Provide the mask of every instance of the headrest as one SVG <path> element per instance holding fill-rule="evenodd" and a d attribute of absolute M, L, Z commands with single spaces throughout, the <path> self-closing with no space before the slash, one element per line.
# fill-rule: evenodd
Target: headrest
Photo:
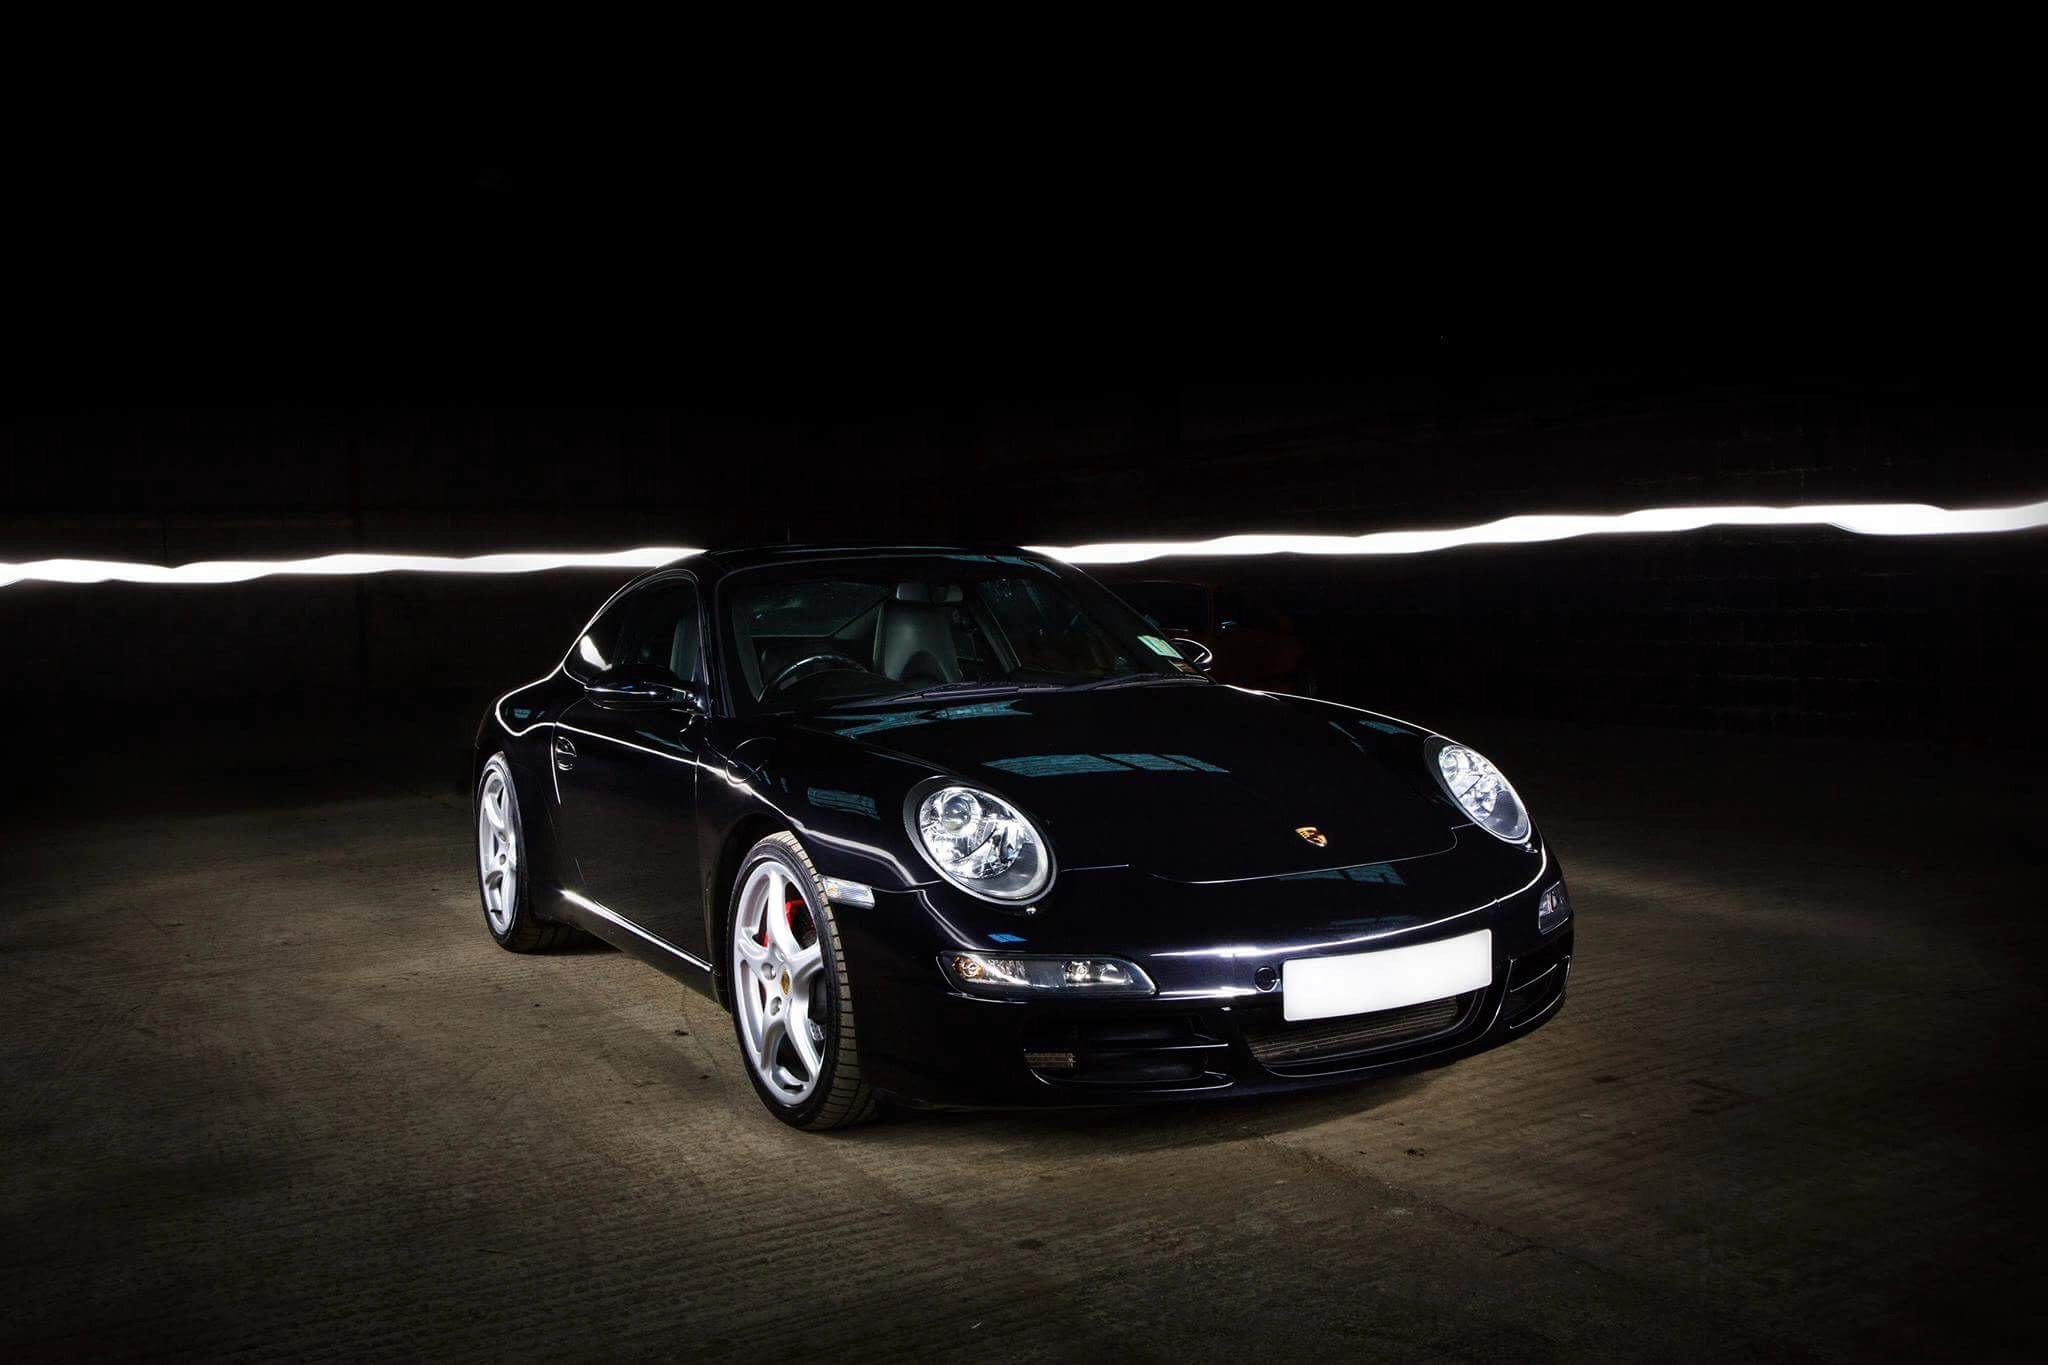
<path fill-rule="evenodd" d="M 896 587 L 894 597 L 896 601 L 914 603 L 959 603 L 962 599 L 962 590 L 957 584 L 940 587 L 924 582 L 902 582 Z"/>
<path fill-rule="evenodd" d="M 875 656 L 877 670 L 893 680 L 948 682 L 958 681 L 961 675 L 955 646 L 945 609 L 935 601 L 907 600 L 885 602 L 878 614 Z"/>

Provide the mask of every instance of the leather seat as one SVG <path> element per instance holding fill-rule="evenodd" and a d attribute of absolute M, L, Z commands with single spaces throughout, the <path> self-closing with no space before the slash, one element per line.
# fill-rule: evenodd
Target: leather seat
<path fill-rule="evenodd" d="M 961 673 L 946 606 L 962 599 L 958 586 L 936 588 L 924 583 L 900 583 L 892 599 L 883 603 L 877 619 L 875 655 L 879 671 L 893 680 L 909 683 L 938 683 L 959 681 Z"/>

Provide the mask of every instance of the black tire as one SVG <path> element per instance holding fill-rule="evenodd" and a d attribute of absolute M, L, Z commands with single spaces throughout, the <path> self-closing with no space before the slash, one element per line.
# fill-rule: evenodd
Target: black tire
<path fill-rule="evenodd" d="M 733 1025 L 743 1068 L 765 1107 L 779 1119 L 801 1130 L 820 1131 L 852 1125 L 874 1118 L 880 1105 L 863 1078 L 857 1044 L 852 989 L 835 914 L 825 895 L 822 881 L 803 847 L 791 833 L 783 832 L 761 838 L 746 855 L 729 893 L 723 946 L 729 972 L 742 893 L 755 869 L 765 860 L 774 860 L 804 895 L 822 953 L 821 985 L 825 1004 L 812 1015 L 824 1019 L 823 1064 L 817 1083 L 806 1099 L 792 1106 L 770 1090 L 751 1061 L 736 993 L 748 985 L 746 981 L 731 980 Z"/>
<path fill-rule="evenodd" d="M 580 933 L 573 925 L 541 918 L 532 905 L 531 867 L 515 783 L 506 756 L 501 752 L 486 762 L 473 797 L 473 810 L 481 833 L 485 796 L 495 777 L 501 781 L 505 799 L 505 815 L 513 850 L 512 863 L 517 869 L 509 921 L 501 927 L 494 915 L 481 857 L 479 861 L 479 892 L 487 930 L 498 945 L 511 952 L 530 953 L 557 949 L 575 942 Z"/>

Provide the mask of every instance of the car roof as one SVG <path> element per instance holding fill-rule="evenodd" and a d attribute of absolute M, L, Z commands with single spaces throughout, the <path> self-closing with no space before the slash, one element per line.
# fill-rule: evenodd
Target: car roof
<path fill-rule="evenodd" d="M 731 573 L 768 565 L 831 561 L 837 559 L 868 559 L 927 556 L 1002 557 L 1030 563 L 1063 574 L 1068 568 L 1055 559 L 1013 546 L 953 543 L 880 542 L 761 545 L 717 548 L 682 557 L 638 576 L 621 591 L 677 570 L 686 570 L 708 585 Z"/>
<path fill-rule="evenodd" d="M 1045 557 L 1015 546 L 955 543 L 880 542 L 760 545 L 709 550 L 694 558 L 708 559 L 727 571 L 764 564 L 847 558 L 879 558 L 932 555 L 985 556 L 998 555 L 1026 559 L 1036 563 L 1053 563 Z"/>

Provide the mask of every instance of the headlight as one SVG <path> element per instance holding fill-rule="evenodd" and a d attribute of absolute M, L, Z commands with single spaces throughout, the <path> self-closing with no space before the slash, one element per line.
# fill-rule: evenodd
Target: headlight
<path fill-rule="evenodd" d="M 1001 956 L 982 952 L 954 951 L 940 955 L 940 965 L 952 982 L 963 989 L 982 994 L 1020 995 L 1045 991 L 1059 991 L 1096 996 L 1140 996 L 1153 994 L 1156 988 L 1142 968 L 1124 959 Z"/>
<path fill-rule="evenodd" d="M 1531 828 L 1528 814 L 1512 786 L 1493 764 L 1474 750 L 1438 738 L 1432 742 L 1437 780 L 1446 792 L 1482 828 L 1504 841 L 1517 842 L 1527 839 Z"/>
<path fill-rule="evenodd" d="M 952 884 L 977 896 L 1001 902 L 1021 902 L 1040 896 L 1050 883 L 1053 867 L 1049 848 L 1030 822 L 1008 802 L 988 791 L 963 785 L 938 785 L 920 796 L 914 791 L 907 814 L 913 838 L 935 869 Z"/>

